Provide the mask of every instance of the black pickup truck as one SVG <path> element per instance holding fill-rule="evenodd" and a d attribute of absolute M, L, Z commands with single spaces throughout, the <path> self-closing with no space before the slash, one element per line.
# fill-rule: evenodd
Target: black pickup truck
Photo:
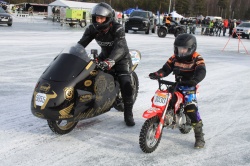
<path fill-rule="evenodd" d="M 155 33 L 156 25 L 156 20 L 151 11 L 147 11 L 135 10 L 130 15 L 128 19 L 125 23 L 125 31 L 127 34 L 129 30 L 135 31 L 145 31 L 145 34 L 149 34 L 150 30 L 151 30 L 152 33 Z"/>

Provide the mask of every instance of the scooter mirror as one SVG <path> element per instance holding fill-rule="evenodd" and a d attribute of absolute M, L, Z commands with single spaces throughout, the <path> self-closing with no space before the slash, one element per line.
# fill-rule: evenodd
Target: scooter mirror
<path fill-rule="evenodd" d="M 96 59 L 98 55 L 98 50 L 96 49 L 91 49 L 91 54 L 93 55 L 94 59 Z"/>

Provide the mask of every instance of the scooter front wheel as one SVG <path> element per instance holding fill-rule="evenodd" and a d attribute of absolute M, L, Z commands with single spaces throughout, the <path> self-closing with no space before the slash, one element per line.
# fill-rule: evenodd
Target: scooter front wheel
<path fill-rule="evenodd" d="M 59 134 L 61 135 L 66 134 L 70 132 L 74 129 L 78 122 L 79 121 L 75 122 L 70 122 L 66 120 L 57 120 L 59 121 L 51 120 L 47 120 L 48 124 L 50 128 L 54 133 Z"/>
<path fill-rule="evenodd" d="M 150 153 L 154 151 L 156 149 L 160 142 L 162 135 L 162 130 L 160 136 L 157 140 L 155 137 L 158 125 L 159 125 L 160 120 L 158 116 L 155 116 L 151 118 L 146 120 L 143 125 L 140 133 L 139 142 L 141 150 L 146 153 Z"/>

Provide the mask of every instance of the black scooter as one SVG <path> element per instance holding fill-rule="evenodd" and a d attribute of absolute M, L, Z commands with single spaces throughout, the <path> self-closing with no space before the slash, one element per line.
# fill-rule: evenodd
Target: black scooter
<path fill-rule="evenodd" d="M 31 110 L 33 115 L 39 118 L 46 119 L 51 130 L 58 134 L 66 134 L 73 130 L 74 128 L 80 120 L 94 117 L 109 111 L 113 107 L 123 112 L 123 103 L 117 78 L 117 76 L 111 73 L 106 72 L 101 69 L 96 61 L 89 56 L 84 48 L 79 44 L 75 44 L 67 48 L 66 48 L 57 56 L 54 59 L 43 73 L 37 83 L 32 96 L 31 105 Z M 130 50 L 133 63 L 132 79 L 134 91 L 133 98 L 135 102 L 139 87 L 139 83 L 137 75 L 134 71 L 141 59 L 141 55 L 139 51 L 135 50 Z M 91 50 L 93 57 L 97 56 L 97 50 Z"/>

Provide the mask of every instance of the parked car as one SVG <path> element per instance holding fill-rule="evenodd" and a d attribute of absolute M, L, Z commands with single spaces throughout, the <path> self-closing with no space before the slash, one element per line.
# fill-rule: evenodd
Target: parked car
<path fill-rule="evenodd" d="M 250 22 L 243 22 L 241 23 L 235 28 L 234 29 L 233 38 L 236 38 L 238 36 L 242 36 L 242 38 L 243 38 L 247 37 L 245 38 L 249 39 L 250 31 Z"/>
<path fill-rule="evenodd" d="M 7 24 L 8 26 L 12 26 L 12 20 L 13 22 L 12 16 L 8 13 L 1 7 L 0 8 L 0 24 Z"/>
<path fill-rule="evenodd" d="M 145 31 L 145 34 L 149 34 L 150 30 L 153 33 L 155 33 L 156 25 L 156 20 L 152 12 L 151 11 L 147 11 L 135 10 L 130 15 L 130 16 L 125 23 L 125 31 L 127 34 L 129 30 L 138 31 Z"/>

